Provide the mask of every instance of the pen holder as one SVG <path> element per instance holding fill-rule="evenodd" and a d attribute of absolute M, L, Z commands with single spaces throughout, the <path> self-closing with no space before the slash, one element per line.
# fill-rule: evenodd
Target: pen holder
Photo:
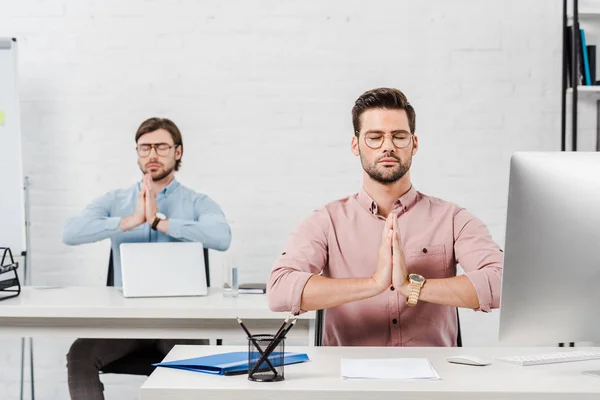
<path fill-rule="evenodd" d="M 252 335 L 248 340 L 248 379 L 252 381 L 267 382 L 272 382 L 284 380 L 284 338 L 275 344 L 273 335 Z M 269 351 L 268 357 L 264 357 L 261 353 Z M 261 359 L 260 365 L 256 365 Z"/>

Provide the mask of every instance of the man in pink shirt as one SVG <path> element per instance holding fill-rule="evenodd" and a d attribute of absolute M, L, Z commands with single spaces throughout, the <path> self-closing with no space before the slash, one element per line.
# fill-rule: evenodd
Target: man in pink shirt
<path fill-rule="evenodd" d="M 466 210 L 452 203 L 420 193 L 413 187 L 410 176 L 411 160 L 418 150 L 418 139 L 415 135 L 415 112 L 404 94 L 396 89 L 380 88 L 366 92 L 356 100 L 352 113 L 355 135 L 352 139 L 352 153 L 360 158 L 363 169 L 363 186 L 360 192 L 328 204 L 312 213 L 291 235 L 283 252 L 273 267 L 267 289 L 269 307 L 275 311 L 289 311 L 295 314 L 311 310 L 326 309 L 323 344 L 346 346 L 455 346 L 458 332 L 456 306 L 487 312 L 499 306 L 503 252 L 492 239 L 486 226 Z M 455 276 L 458 262 L 465 271 L 465 275 Z"/>

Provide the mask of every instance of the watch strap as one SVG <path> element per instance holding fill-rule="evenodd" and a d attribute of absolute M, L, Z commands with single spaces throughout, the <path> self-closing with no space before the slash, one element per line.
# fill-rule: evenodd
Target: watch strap
<path fill-rule="evenodd" d="M 157 226 L 161 220 L 160 218 L 156 217 L 155 218 L 151 226 L 152 229 L 155 230 L 157 229 Z"/>
<path fill-rule="evenodd" d="M 409 295 L 407 299 L 407 305 L 411 306 L 415 306 L 418 302 L 420 296 L 420 292 L 423 285 L 423 283 L 422 283 L 411 281 L 409 291 Z"/>

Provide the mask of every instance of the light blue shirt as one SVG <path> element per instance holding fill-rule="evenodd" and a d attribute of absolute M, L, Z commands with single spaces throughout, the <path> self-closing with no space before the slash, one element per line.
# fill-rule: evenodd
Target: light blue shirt
<path fill-rule="evenodd" d="M 231 230 L 220 207 L 206 195 L 197 193 L 174 180 L 157 195 L 157 209 L 168 218 L 168 233 L 153 230 L 147 222 L 132 230 L 124 231 L 120 228 L 120 219 L 133 214 L 137 204 L 141 181 L 127 189 L 121 189 L 107 193 L 95 200 L 85 208 L 82 214 L 67 221 L 63 233 L 63 241 L 70 246 L 94 242 L 110 238 L 114 265 L 114 286 L 122 287 L 121 263 L 119 247 L 121 243 L 136 242 L 165 242 L 188 241 L 200 242 L 207 248 L 223 251 L 227 250 L 231 242 Z"/>

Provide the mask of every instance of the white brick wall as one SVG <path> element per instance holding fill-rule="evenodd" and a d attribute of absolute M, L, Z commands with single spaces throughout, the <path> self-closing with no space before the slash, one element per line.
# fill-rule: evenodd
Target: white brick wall
<path fill-rule="evenodd" d="M 110 0 L 99 2 L 71 0 L 0 0 L 0 36 L 19 37 L 24 171 L 31 177 L 33 284 L 103 285 L 107 253 L 105 244 L 70 248 L 60 243 L 63 222 L 104 191 L 129 185 L 138 177 L 132 136 L 141 120 L 154 115 L 172 118 L 183 131 L 185 150 L 180 181 L 214 198 L 223 208 L 233 227 L 233 252 L 240 262 L 242 281 L 264 280 L 289 231 L 314 208 L 360 189 L 360 162 L 350 154 L 351 125 L 350 112 L 354 100 L 365 90 L 382 85 L 402 88 L 416 108 L 421 149 L 414 163 L 413 181 L 419 190 L 466 206 L 488 224 L 496 240 L 503 244 L 509 156 L 514 150 L 559 149 L 560 107 L 561 3 L 541 0 L 480 1 L 476 0 L 298 1 L 224 1 Z M 68 398 L 64 355 L 71 340 L 36 339 L 37 399 Z M 0 398 L 7 399 L 18 396 L 19 338 L 0 344 Z M 466 344 L 478 345 L 496 342 L 497 313 L 486 315 L 465 312 L 462 322 Z M 108 398 L 134 399 L 140 382 L 129 377 L 110 377 Z M 219 255 L 213 256 L 213 277 L 219 280 Z"/>

